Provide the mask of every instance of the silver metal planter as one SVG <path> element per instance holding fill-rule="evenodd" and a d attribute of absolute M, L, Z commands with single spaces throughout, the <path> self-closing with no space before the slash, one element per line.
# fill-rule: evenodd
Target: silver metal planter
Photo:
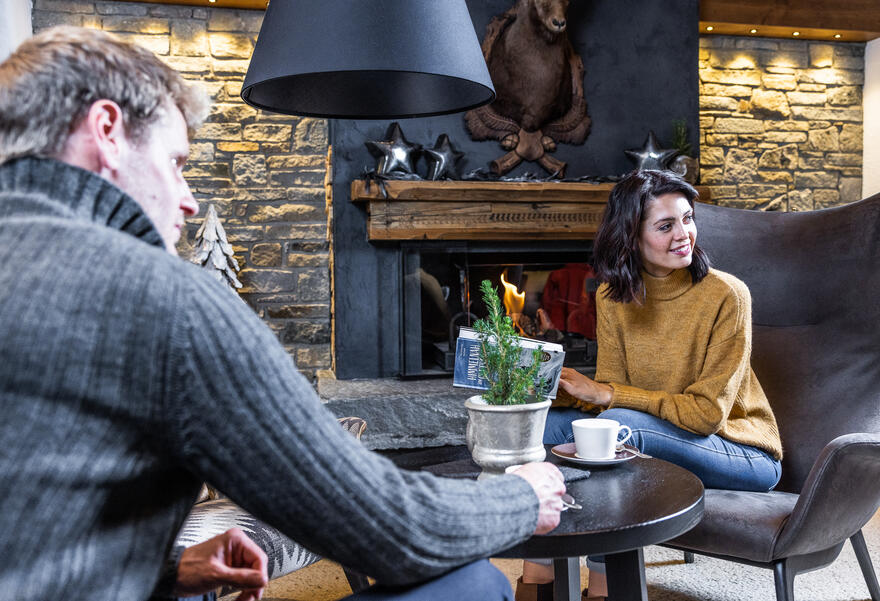
<path fill-rule="evenodd" d="M 543 461 L 546 455 L 543 443 L 544 426 L 548 410 L 551 404 L 549 400 L 518 405 L 488 405 L 479 394 L 466 400 L 465 405 L 468 411 L 468 422 L 466 436 L 466 442 L 474 461 L 483 469 L 480 478 L 503 474 L 506 467 L 533 461 Z"/>

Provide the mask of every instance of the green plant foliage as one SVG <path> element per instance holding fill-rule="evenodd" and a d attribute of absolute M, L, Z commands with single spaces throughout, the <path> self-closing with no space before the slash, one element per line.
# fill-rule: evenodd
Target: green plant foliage
<path fill-rule="evenodd" d="M 483 365 L 481 376 L 490 382 L 490 387 L 482 395 L 487 403 L 495 405 L 507 405 L 522 404 L 541 400 L 546 384 L 542 378 L 537 385 L 537 391 L 534 381 L 539 369 L 542 350 L 534 349 L 531 366 L 521 367 L 521 349 L 517 343 L 517 332 L 510 317 L 504 313 L 497 291 L 488 280 L 483 280 L 480 286 L 484 302 L 489 312 L 486 319 L 477 320 L 473 326 L 480 336 L 480 352 Z"/>
<path fill-rule="evenodd" d="M 688 141 L 688 130 L 686 121 L 682 119 L 673 121 L 673 130 L 672 147 L 679 151 L 680 154 L 690 156 L 691 149 L 691 145 Z"/>

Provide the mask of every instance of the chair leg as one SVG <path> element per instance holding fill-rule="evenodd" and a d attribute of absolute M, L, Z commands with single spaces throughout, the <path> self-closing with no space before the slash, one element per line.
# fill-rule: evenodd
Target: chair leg
<path fill-rule="evenodd" d="M 690 552 L 686 551 L 682 554 L 684 554 L 684 563 L 689 564 L 693 564 L 695 561 L 695 556 L 693 552 Z"/>
<path fill-rule="evenodd" d="M 777 601 L 794 601 L 793 584 L 795 572 L 788 563 L 787 558 L 774 563 L 773 569 Z"/>
<path fill-rule="evenodd" d="M 872 601 L 880 601 L 880 588 L 864 538 L 861 530 L 849 538 L 854 550 L 871 596 Z"/>
<path fill-rule="evenodd" d="M 369 581 L 367 577 L 343 567 L 343 571 L 353 593 L 358 593 L 370 587 Z"/>

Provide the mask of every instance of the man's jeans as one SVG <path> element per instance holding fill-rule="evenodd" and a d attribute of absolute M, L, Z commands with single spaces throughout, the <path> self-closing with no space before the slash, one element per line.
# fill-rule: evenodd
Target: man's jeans
<path fill-rule="evenodd" d="M 342 601 L 513 601 L 513 593 L 507 578 L 487 560 L 480 560 L 457 569 L 444 575 L 420 584 L 407 587 L 397 587 L 375 586 L 347 597 Z"/>
<path fill-rule="evenodd" d="M 727 440 L 717 435 L 703 436 L 686 431 L 665 420 L 643 412 L 620 408 L 614 408 L 602 412 L 599 417 L 617 421 L 632 428 L 632 438 L 627 442 L 645 453 L 688 469 L 700 478 L 706 488 L 740 490 L 766 492 L 775 486 L 781 475 L 781 464 L 763 450 Z M 571 422 L 577 419 L 598 417 L 573 408 L 551 408 L 546 421 L 544 439 L 544 444 L 560 444 L 574 441 Z"/>
<path fill-rule="evenodd" d="M 416 585 L 401 587 L 373 586 L 361 592 L 346 597 L 340 601 L 513 601 L 514 597 L 510 584 L 506 577 L 487 560 L 481 560 L 461 567 L 441 576 Z M 175 599 L 175 601 L 217 601 L 216 591 L 202 596 Z"/>

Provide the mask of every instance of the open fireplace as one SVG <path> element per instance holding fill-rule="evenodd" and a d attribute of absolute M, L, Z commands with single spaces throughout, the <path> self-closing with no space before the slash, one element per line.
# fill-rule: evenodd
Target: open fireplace
<path fill-rule="evenodd" d="M 566 353 L 565 365 L 579 368 L 595 366 L 595 278 L 590 263 L 590 243 L 496 243 L 445 242 L 441 243 L 403 243 L 401 248 L 403 260 L 402 279 L 402 376 L 444 375 L 452 373 L 455 344 L 460 327 L 472 327 L 475 320 L 485 317 L 486 313 L 479 288 L 482 280 L 489 280 L 502 297 L 505 309 L 522 336 L 562 344 Z"/>

